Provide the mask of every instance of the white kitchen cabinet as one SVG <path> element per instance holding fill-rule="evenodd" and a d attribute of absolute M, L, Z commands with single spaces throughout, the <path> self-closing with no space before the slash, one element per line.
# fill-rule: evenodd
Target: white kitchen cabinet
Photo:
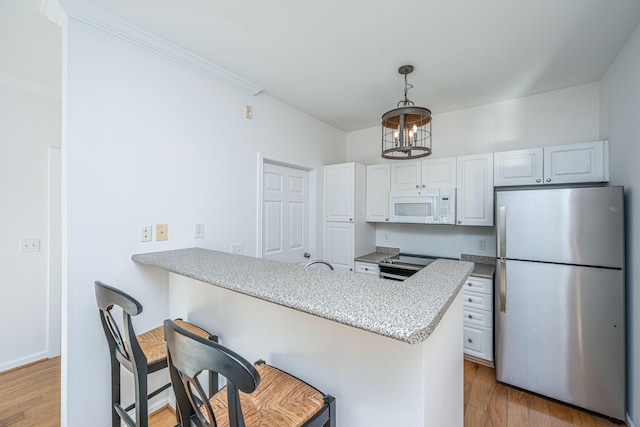
<path fill-rule="evenodd" d="M 354 271 L 354 258 L 375 251 L 375 225 L 365 222 L 366 176 L 366 168 L 363 164 L 353 163 L 330 165 L 324 167 L 325 181 L 325 258 L 336 270 L 349 271 Z"/>
<path fill-rule="evenodd" d="M 608 182 L 609 178 L 608 155 L 608 141 L 590 142 L 530 149 L 516 150 L 494 153 L 494 186 L 536 185 L 581 183 L 594 182 Z"/>
<path fill-rule="evenodd" d="M 378 264 L 359 261 L 355 261 L 355 272 L 361 274 L 369 275 L 373 276 L 378 277 L 380 272 Z"/>
<path fill-rule="evenodd" d="M 325 259 L 333 266 L 336 271 L 353 271 L 355 238 L 355 224 L 340 222 L 327 222 L 325 229 L 325 242 L 326 246 L 325 255 Z"/>
<path fill-rule="evenodd" d="M 422 160 L 422 180 L 423 188 L 456 188 L 457 176 L 456 172 L 457 166 L 457 159 L 454 157 L 449 158 Z"/>
<path fill-rule="evenodd" d="M 413 190 L 423 188 L 445 188 L 456 187 L 456 157 L 451 158 L 433 159 L 406 162 L 402 161 L 391 164 L 391 190 Z"/>
<path fill-rule="evenodd" d="M 388 162 L 384 164 L 372 165 L 366 166 L 366 221 L 373 222 L 385 222 L 389 221 L 389 206 L 390 174 L 391 166 Z"/>
<path fill-rule="evenodd" d="M 557 184 L 591 182 L 607 182 L 609 179 L 608 156 L 608 141 L 597 141 L 591 142 L 557 146 L 544 147 L 544 183 Z"/>
<path fill-rule="evenodd" d="M 394 191 L 399 190 L 414 190 L 421 187 L 421 183 L 422 164 L 421 161 L 409 161 L 399 160 L 394 163 L 391 163 L 391 178 L 390 189 Z"/>
<path fill-rule="evenodd" d="M 493 153 L 483 154 L 457 157 L 457 170 L 456 223 L 460 225 L 483 226 L 493 226 L 494 222 L 493 213 L 494 209 L 493 174 Z"/>
<path fill-rule="evenodd" d="M 356 202 L 355 198 L 356 182 L 357 179 L 364 181 L 365 174 L 363 165 L 353 163 L 348 163 L 324 166 L 325 184 L 325 221 L 354 222 L 356 219 Z"/>
<path fill-rule="evenodd" d="M 463 286 L 463 346 L 465 354 L 481 360 L 488 364 L 493 364 L 493 344 L 494 340 L 493 335 L 493 280 L 488 278 L 475 277 L 471 276 L 467 280 Z"/>
<path fill-rule="evenodd" d="M 542 185 L 544 176 L 543 161 L 543 148 L 534 148 L 494 153 L 494 186 L 538 185 Z"/>

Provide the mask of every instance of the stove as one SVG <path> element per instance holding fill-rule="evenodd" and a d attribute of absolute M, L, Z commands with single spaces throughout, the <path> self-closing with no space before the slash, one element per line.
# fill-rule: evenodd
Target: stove
<path fill-rule="evenodd" d="M 380 277 L 393 280 L 405 280 L 440 257 L 400 253 L 400 254 L 384 259 L 379 263 L 380 271 Z"/>

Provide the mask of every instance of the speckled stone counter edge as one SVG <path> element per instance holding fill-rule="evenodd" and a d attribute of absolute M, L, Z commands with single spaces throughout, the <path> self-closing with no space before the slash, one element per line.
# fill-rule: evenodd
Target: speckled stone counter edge
<path fill-rule="evenodd" d="M 390 281 L 370 276 L 308 268 L 298 265 L 196 248 L 175 250 L 133 255 L 132 260 L 138 263 L 153 266 L 178 274 L 347 325 L 412 344 L 426 340 L 436 327 L 455 298 L 473 269 L 473 263 L 440 259 L 403 282 Z"/>

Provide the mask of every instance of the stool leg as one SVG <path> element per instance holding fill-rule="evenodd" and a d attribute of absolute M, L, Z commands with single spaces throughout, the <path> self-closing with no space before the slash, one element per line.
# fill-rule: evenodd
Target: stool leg
<path fill-rule="evenodd" d="M 112 427 L 120 427 L 121 424 L 119 415 L 116 410 L 115 407 L 120 404 L 121 395 L 120 394 L 120 364 L 118 360 L 116 360 L 115 356 L 112 351 L 111 358 L 111 397 L 112 403 L 111 407 L 112 413 Z"/>
<path fill-rule="evenodd" d="M 330 395 L 326 395 L 324 399 L 325 401 L 329 406 L 329 420 L 325 425 L 325 427 L 335 427 L 336 425 L 336 404 L 335 399 L 334 397 Z"/>
<path fill-rule="evenodd" d="M 148 427 L 148 403 L 147 370 L 138 366 L 137 369 L 134 365 L 135 398 L 136 405 L 135 409 L 136 415 L 136 427 Z"/>
<path fill-rule="evenodd" d="M 218 392 L 219 388 L 219 382 L 218 374 L 217 372 L 209 371 L 209 397 L 211 397 L 216 393 Z M 208 337 L 212 341 L 218 344 L 219 340 L 218 342 L 219 337 L 216 335 L 212 335 Z"/>

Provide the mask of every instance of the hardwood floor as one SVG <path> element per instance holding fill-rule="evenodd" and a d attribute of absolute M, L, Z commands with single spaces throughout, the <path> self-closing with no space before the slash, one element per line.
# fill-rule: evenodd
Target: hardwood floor
<path fill-rule="evenodd" d="M 465 427 L 565 427 L 576 426 L 593 427 L 624 426 L 626 423 L 617 423 L 603 417 L 512 387 L 496 382 L 494 369 L 472 362 L 465 360 L 464 369 L 464 411 Z"/>
<path fill-rule="evenodd" d="M 465 360 L 464 367 L 464 412 L 465 427 L 569 427 L 573 426 L 588 427 L 624 426 L 602 417 L 511 387 L 496 382 L 494 369 Z M 55 358 L 0 374 L 0 427 L 25 427 L 30 426 L 47 427 L 60 425 L 60 358 Z M 175 415 L 172 410 L 165 408 L 151 415 L 149 424 L 154 427 L 175 427 Z"/>
<path fill-rule="evenodd" d="M 40 427 L 59 426 L 60 422 L 60 357 L 32 364 L 0 374 L 0 427 L 29 427 L 36 426 Z"/>

